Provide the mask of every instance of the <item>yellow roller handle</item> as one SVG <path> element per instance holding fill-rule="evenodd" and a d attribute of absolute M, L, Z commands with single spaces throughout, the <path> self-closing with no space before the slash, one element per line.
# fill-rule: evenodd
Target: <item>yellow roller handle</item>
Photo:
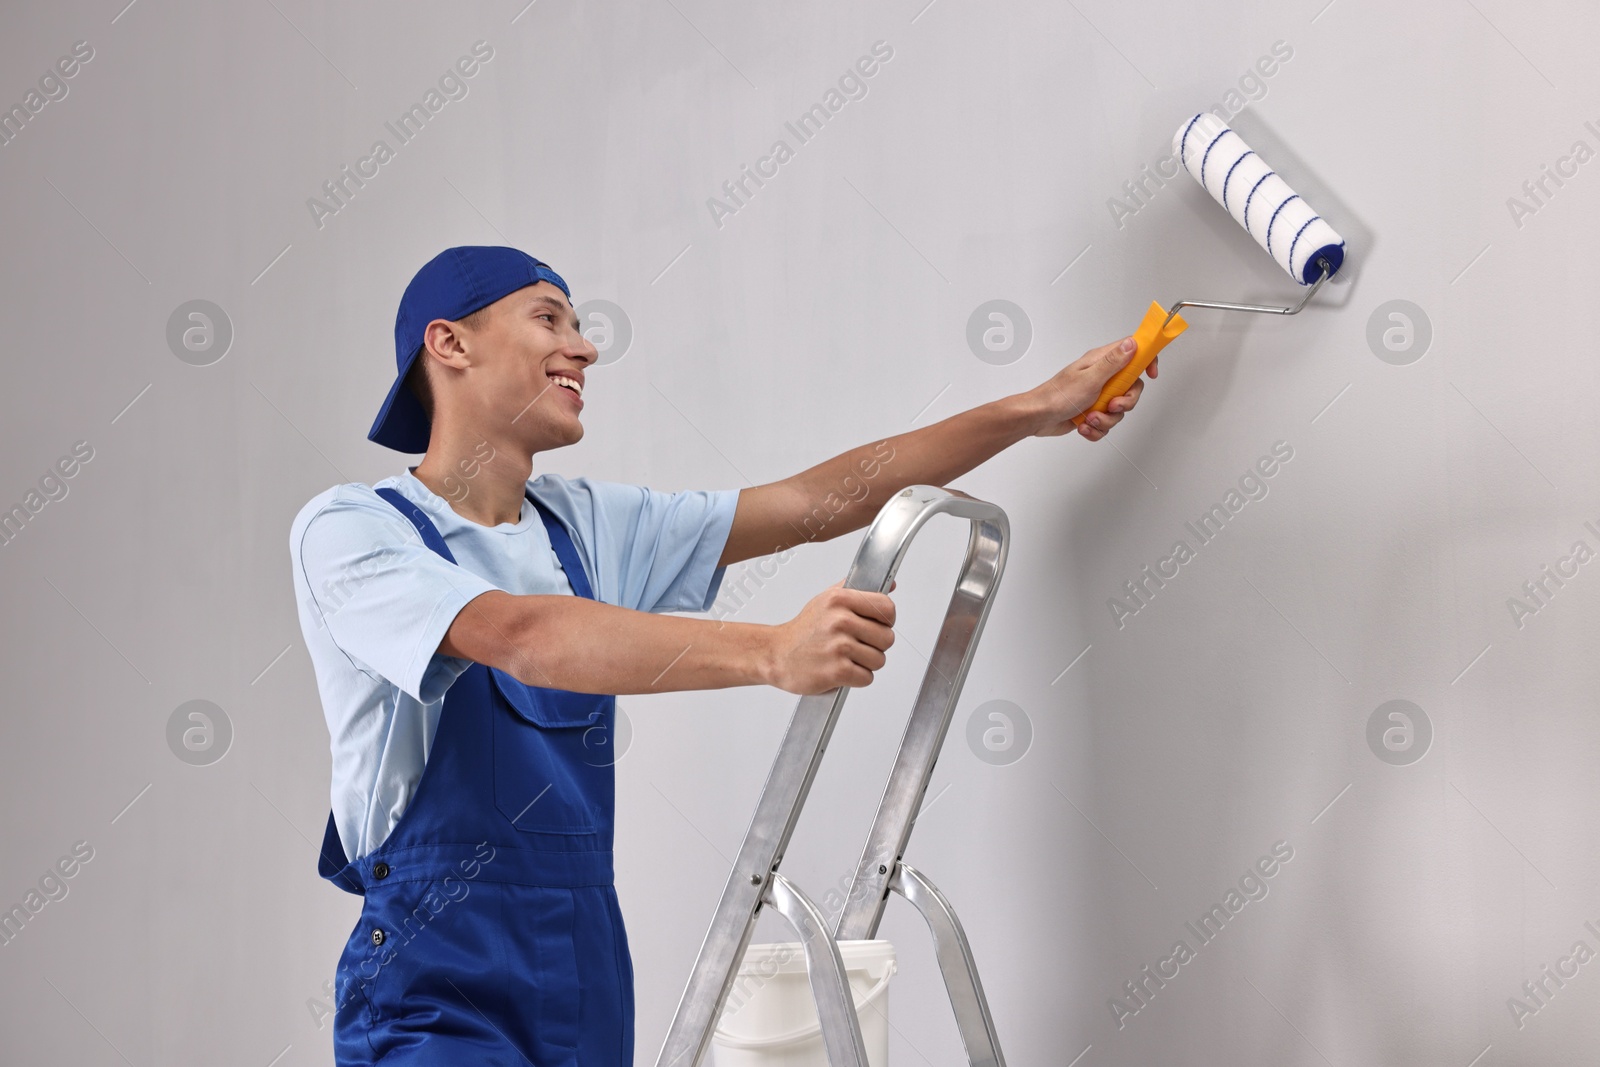
<path fill-rule="evenodd" d="M 1187 322 L 1179 315 L 1174 315 L 1163 329 L 1162 323 L 1167 318 L 1167 310 L 1153 300 L 1143 320 L 1133 335 L 1137 348 L 1129 363 L 1116 373 L 1103 388 L 1097 401 L 1091 408 L 1071 420 L 1075 426 L 1081 425 L 1091 412 L 1105 412 L 1111 399 L 1124 394 L 1130 389 L 1165 346 L 1187 328 Z"/>

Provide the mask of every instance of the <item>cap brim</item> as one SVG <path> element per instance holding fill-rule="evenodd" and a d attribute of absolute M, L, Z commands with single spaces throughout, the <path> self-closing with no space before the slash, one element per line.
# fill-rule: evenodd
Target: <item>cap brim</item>
<path fill-rule="evenodd" d="M 367 436 L 369 440 L 402 453 L 421 454 L 426 452 L 431 436 L 431 422 L 416 396 L 404 383 L 409 364 L 396 378 Z"/>

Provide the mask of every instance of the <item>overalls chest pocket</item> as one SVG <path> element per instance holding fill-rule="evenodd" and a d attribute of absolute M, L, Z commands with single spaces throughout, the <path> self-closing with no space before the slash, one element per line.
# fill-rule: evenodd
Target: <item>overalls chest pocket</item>
<path fill-rule="evenodd" d="M 497 707 L 493 719 L 494 796 L 497 808 L 518 830 L 532 833 L 591 834 L 609 830 L 608 817 L 613 779 L 607 742 L 614 727 L 615 697 L 528 686 L 502 671 L 490 667 Z"/>

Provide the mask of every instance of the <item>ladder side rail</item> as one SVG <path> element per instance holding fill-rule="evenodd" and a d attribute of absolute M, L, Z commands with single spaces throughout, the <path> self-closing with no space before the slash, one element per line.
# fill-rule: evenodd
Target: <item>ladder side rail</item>
<path fill-rule="evenodd" d="M 1004 568 L 1009 528 L 1003 512 L 996 508 L 995 516 L 973 523 L 964 565 L 926 671 L 844 905 L 835 925 L 835 937 L 842 940 L 875 938 L 895 868 L 902 859 L 957 704 Z"/>

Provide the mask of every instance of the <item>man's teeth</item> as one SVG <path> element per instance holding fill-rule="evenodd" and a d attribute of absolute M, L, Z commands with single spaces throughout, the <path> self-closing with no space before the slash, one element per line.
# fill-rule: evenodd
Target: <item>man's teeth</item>
<path fill-rule="evenodd" d="M 558 385 L 564 386 L 576 392 L 581 399 L 583 389 L 582 385 L 575 380 L 561 376 L 550 376 L 552 381 Z"/>

